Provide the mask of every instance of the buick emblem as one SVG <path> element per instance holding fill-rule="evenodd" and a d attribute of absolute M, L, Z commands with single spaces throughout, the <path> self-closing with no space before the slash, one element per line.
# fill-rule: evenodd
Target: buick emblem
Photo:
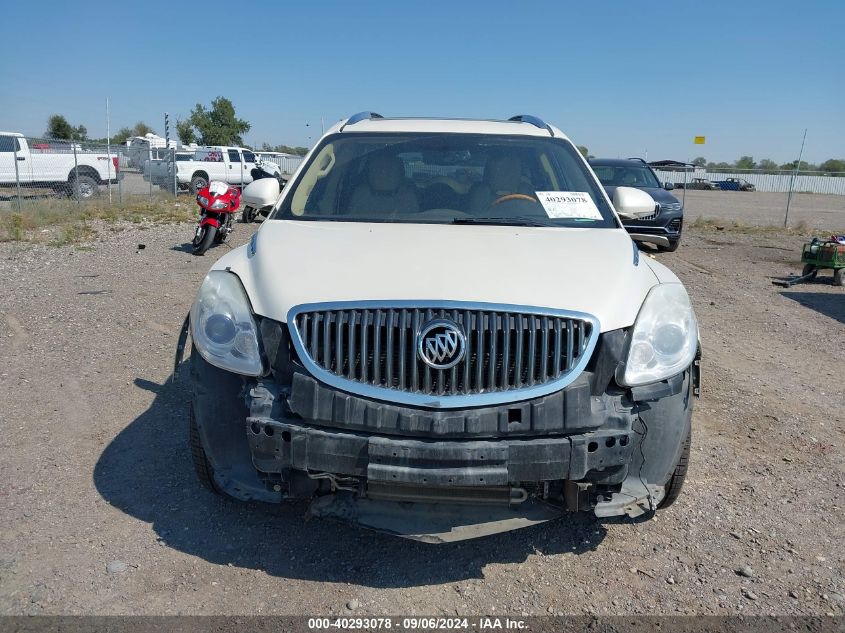
<path fill-rule="evenodd" d="M 457 324 L 447 319 L 436 319 L 424 324 L 417 338 L 418 355 L 426 364 L 435 369 L 442 370 L 452 368 L 464 358 L 465 352 L 465 335 Z"/>

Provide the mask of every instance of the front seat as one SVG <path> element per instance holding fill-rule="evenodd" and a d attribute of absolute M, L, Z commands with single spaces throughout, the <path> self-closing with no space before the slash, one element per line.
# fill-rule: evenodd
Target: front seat
<path fill-rule="evenodd" d="M 534 193 L 522 186 L 522 164 L 520 159 L 512 154 L 503 154 L 488 159 L 484 172 L 482 182 L 473 186 L 469 193 L 468 207 L 471 213 L 475 214 L 489 211 L 494 202 L 502 196 L 515 193 Z"/>
<path fill-rule="evenodd" d="M 366 182 L 359 185 L 353 190 L 350 200 L 348 213 L 366 216 L 378 216 L 393 217 L 416 213 L 419 209 L 419 201 L 412 185 L 406 182 L 403 162 L 398 157 L 384 154 L 376 154 L 368 158 L 366 169 Z"/>

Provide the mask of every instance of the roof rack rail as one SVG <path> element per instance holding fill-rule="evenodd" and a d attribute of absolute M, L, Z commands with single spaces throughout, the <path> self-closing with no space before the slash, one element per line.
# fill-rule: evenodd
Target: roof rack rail
<path fill-rule="evenodd" d="M 364 120 L 381 119 L 385 117 L 377 113 L 369 111 L 364 111 L 351 115 L 341 127 L 339 131 L 342 132 L 345 127 L 349 125 L 354 125 L 354 124 Z"/>
<path fill-rule="evenodd" d="M 531 115 L 516 115 L 508 119 L 508 121 L 515 122 L 521 122 L 528 123 L 538 128 L 547 130 L 551 136 L 555 136 L 550 126 L 538 117 Z"/>

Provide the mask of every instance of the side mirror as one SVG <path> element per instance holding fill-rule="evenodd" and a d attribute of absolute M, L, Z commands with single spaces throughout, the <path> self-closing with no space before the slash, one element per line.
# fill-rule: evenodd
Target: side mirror
<path fill-rule="evenodd" d="M 647 193 L 641 190 L 629 187 L 620 186 L 615 189 L 613 196 L 613 204 L 619 216 L 626 219 L 634 219 L 653 214 L 656 209 L 656 203 L 652 197 Z"/>
<path fill-rule="evenodd" d="M 258 209 L 274 205 L 278 199 L 281 191 L 279 183 L 276 178 L 263 178 L 254 181 L 246 186 L 243 190 L 242 197 L 242 202 L 245 206 L 249 206 Z"/>
<path fill-rule="evenodd" d="M 674 190 L 675 186 L 673 183 L 669 182 L 665 182 L 664 185 L 664 189 L 668 191 Z"/>

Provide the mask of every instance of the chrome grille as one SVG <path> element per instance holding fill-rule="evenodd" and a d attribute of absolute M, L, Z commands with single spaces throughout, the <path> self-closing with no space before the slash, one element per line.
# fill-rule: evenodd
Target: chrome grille
<path fill-rule="evenodd" d="M 379 398 L 408 402 L 419 402 L 403 398 L 402 393 L 423 396 L 426 405 L 447 407 L 449 400 L 459 399 L 468 405 L 467 399 L 483 395 L 509 393 L 499 401 L 512 400 L 513 392 L 551 385 L 559 389 L 563 380 L 577 375 L 586 363 L 598 336 L 598 324 L 592 316 L 580 314 L 573 315 L 513 306 L 491 306 L 487 304 L 384 305 L 328 306 L 324 304 L 294 308 L 289 316 L 292 339 L 302 362 L 317 378 L 346 390 Z M 417 355 L 417 336 L 424 324 L 436 318 L 448 319 L 457 324 L 466 336 L 466 355 L 458 364 L 449 369 L 432 369 Z"/>
<path fill-rule="evenodd" d="M 649 215 L 641 216 L 636 217 L 636 221 L 645 221 L 652 220 L 656 219 L 660 212 L 656 211 L 655 212 Z"/>

